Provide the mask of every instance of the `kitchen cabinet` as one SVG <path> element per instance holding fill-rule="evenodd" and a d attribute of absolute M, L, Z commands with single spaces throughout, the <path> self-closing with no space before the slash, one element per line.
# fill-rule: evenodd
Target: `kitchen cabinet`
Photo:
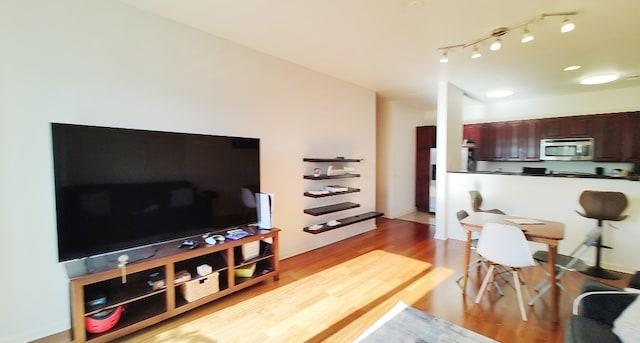
<path fill-rule="evenodd" d="M 594 138 L 594 162 L 625 162 L 640 163 L 640 111 L 632 112 L 574 116 L 487 123 L 480 123 L 464 125 L 463 138 L 473 141 L 476 145 L 476 159 L 482 161 L 539 161 L 540 138 Z"/>
<path fill-rule="evenodd" d="M 536 119 L 522 121 L 521 125 L 519 142 L 520 152 L 520 161 L 539 161 L 540 144 L 541 134 L 540 128 L 541 120 Z"/>
<path fill-rule="evenodd" d="M 522 120 L 520 121 L 498 122 L 492 123 L 470 124 L 464 125 L 463 134 L 464 138 L 474 142 L 476 146 L 476 156 L 477 160 L 488 161 L 539 161 L 540 120 Z"/>
<path fill-rule="evenodd" d="M 541 126 L 542 133 L 541 138 L 582 138 L 591 137 L 591 120 L 593 116 L 589 115 L 583 116 L 576 116 L 553 118 L 546 118 L 541 120 L 542 128 Z"/>
<path fill-rule="evenodd" d="M 593 160 L 596 162 L 617 162 L 622 161 L 622 139 L 621 134 L 623 126 L 623 116 L 619 114 L 602 114 L 598 115 L 592 116 L 591 122 L 592 130 L 592 136 L 594 139 L 594 155 Z"/>
<path fill-rule="evenodd" d="M 627 162 L 640 163 L 640 112 L 628 112 L 621 115 L 623 116 L 622 123 L 622 133 L 621 137 L 622 141 L 622 161 Z"/>
<path fill-rule="evenodd" d="M 487 130 L 489 142 L 485 145 L 488 147 L 490 155 L 489 156 L 491 161 L 502 161 L 506 160 L 506 149 L 507 131 L 510 129 L 506 122 L 495 122 L 497 123 L 492 123 L 488 126 Z"/>

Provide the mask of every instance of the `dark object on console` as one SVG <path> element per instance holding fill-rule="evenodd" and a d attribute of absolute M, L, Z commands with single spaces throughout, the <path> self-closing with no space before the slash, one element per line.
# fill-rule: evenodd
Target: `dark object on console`
<path fill-rule="evenodd" d="M 620 221 L 626 219 L 627 215 L 621 215 L 628 203 L 625 194 L 620 192 L 592 191 L 588 190 L 581 193 L 579 201 L 584 210 L 584 213 L 575 211 L 582 216 L 588 218 L 596 219 L 601 234 L 596 243 L 596 265 L 588 268 L 581 272 L 587 275 L 593 276 L 605 279 L 619 279 L 618 275 L 604 269 L 600 266 L 601 254 L 601 249 L 606 248 L 611 249 L 611 247 L 603 245 L 601 239 L 604 221 Z"/>
<path fill-rule="evenodd" d="M 595 294 L 589 293 L 583 299 L 577 298 L 578 306 L 579 311 L 572 316 L 569 321 L 565 333 L 565 343 L 583 343 L 587 342 L 600 343 L 621 343 L 620 339 L 613 333 L 613 324 L 616 318 L 625 310 L 627 306 L 633 302 L 638 294 L 626 292 L 619 288 L 611 286 L 590 279 L 586 279 L 582 285 L 581 293 L 596 292 L 605 292 L 601 294 Z M 639 277 L 640 273 L 636 273 L 635 278 Z"/>

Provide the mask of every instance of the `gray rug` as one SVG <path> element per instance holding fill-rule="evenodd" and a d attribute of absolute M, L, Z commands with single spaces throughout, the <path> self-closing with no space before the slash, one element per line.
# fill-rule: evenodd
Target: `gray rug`
<path fill-rule="evenodd" d="M 399 302 L 388 312 L 359 337 L 354 342 L 376 343 L 403 342 L 426 343 L 495 343 L 496 341 L 461 327 L 442 319 L 437 318 L 431 315 Z"/>

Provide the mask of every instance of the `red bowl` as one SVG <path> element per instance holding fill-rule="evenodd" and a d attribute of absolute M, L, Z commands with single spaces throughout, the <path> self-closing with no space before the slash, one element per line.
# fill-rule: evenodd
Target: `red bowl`
<path fill-rule="evenodd" d="M 120 319 L 123 308 L 122 306 L 118 306 L 118 307 L 105 310 L 85 317 L 85 322 L 86 330 L 91 333 L 101 333 L 106 331 L 114 327 Z"/>

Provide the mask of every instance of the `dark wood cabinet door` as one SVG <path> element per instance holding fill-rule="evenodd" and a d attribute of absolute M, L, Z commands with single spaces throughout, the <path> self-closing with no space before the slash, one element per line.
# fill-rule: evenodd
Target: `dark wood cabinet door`
<path fill-rule="evenodd" d="M 541 137 L 540 126 L 541 121 L 536 119 L 528 120 L 522 122 L 522 126 L 520 130 L 522 137 L 519 141 L 520 147 L 520 152 L 521 160 L 526 161 L 539 161 L 540 141 Z"/>
<path fill-rule="evenodd" d="M 588 115 L 576 116 L 553 118 L 546 118 L 541 120 L 541 138 L 586 138 L 591 137 L 591 118 L 594 116 Z"/>
<path fill-rule="evenodd" d="M 599 115 L 594 115 L 591 120 L 592 124 L 592 135 L 594 139 L 594 161 L 599 162 L 618 162 L 622 160 L 622 139 L 620 133 L 622 132 L 623 118 L 620 114 L 601 114 Z"/>
<path fill-rule="evenodd" d="M 520 140 L 525 139 L 523 130 L 524 126 L 524 121 L 511 121 L 505 123 L 504 127 L 503 152 L 504 159 L 508 161 L 518 161 L 522 160 L 521 149 L 521 145 Z"/>
<path fill-rule="evenodd" d="M 564 133 L 563 128 L 564 122 L 564 118 L 546 118 L 541 120 L 541 128 L 542 138 L 564 138 Z"/>
<path fill-rule="evenodd" d="M 435 147 L 436 139 L 436 126 L 423 126 L 416 128 L 416 171 L 415 206 L 420 211 L 428 211 L 429 207 L 429 193 L 431 160 L 430 149 Z"/>
<path fill-rule="evenodd" d="M 593 116 L 589 115 L 585 115 L 581 116 L 574 116 L 562 118 L 563 120 L 563 130 L 565 134 L 565 137 L 578 138 L 588 138 L 592 136 L 591 127 L 591 120 Z"/>
<path fill-rule="evenodd" d="M 489 160 L 494 161 L 501 161 L 505 160 L 505 148 L 506 134 L 508 126 L 505 122 L 495 122 L 488 125 L 487 130 L 488 140 L 491 144 L 486 144 L 490 150 L 488 152 L 489 156 Z"/>
<path fill-rule="evenodd" d="M 623 118 L 623 125 L 621 138 L 622 140 L 622 161 L 627 162 L 640 163 L 640 112 L 628 112 L 622 114 Z"/>

